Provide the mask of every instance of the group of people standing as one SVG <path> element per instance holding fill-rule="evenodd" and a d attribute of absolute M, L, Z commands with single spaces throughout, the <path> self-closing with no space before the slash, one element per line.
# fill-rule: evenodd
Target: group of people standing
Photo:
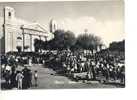
<path fill-rule="evenodd" d="M 8 58 L 7 61 L 5 59 L 7 58 L 2 59 L 2 66 L 4 66 L 0 69 L 2 69 L 2 79 L 6 80 L 5 81 L 5 83 L 3 87 L 2 88 L 10 89 L 14 88 L 21 89 L 27 89 L 31 87 L 32 87 L 33 83 L 32 85 L 32 80 L 34 77 L 34 86 L 37 86 L 38 84 L 38 80 L 37 82 L 38 77 L 37 70 L 36 70 L 33 72 L 32 73 L 31 66 L 26 66 L 28 65 L 24 66 L 24 65 L 20 67 L 24 68 L 22 70 L 20 69 L 19 71 L 18 66 L 17 64 L 16 66 L 17 61 L 15 60 L 13 56 L 11 56 L 9 60 Z"/>
<path fill-rule="evenodd" d="M 121 62 L 121 59 L 119 57 L 115 57 L 108 55 L 107 55 L 100 57 L 96 56 L 98 55 L 93 55 L 89 57 L 89 54 L 88 56 L 84 55 L 84 53 L 73 52 L 69 51 L 70 52 L 66 51 L 65 52 L 61 52 L 57 54 L 57 58 L 60 59 L 56 61 L 59 63 L 59 66 L 61 61 L 61 65 L 62 69 L 66 75 L 71 76 L 75 74 L 76 73 L 87 73 L 86 78 L 88 80 L 100 80 L 104 79 L 104 81 L 109 82 L 110 80 L 115 81 L 120 81 L 120 83 L 124 84 L 125 80 L 125 67 L 124 62 Z"/>
<path fill-rule="evenodd" d="M 123 60 L 124 62 L 124 57 L 123 59 L 120 55 L 118 56 L 113 56 L 108 54 L 106 55 L 101 56 L 98 54 L 87 54 L 80 52 L 73 52 L 69 50 L 64 50 L 66 51 L 57 51 L 57 53 L 55 54 L 51 52 L 46 53 L 41 56 L 35 56 L 35 55 L 27 57 L 28 61 L 27 60 L 29 67 L 24 65 L 24 63 L 20 63 L 23 61 L 23 57 L 19 56 L 17 60 L 17 57 L 9 56 L 10 57 L 3 56 L 1 57 L 1 61 L 2 69 L 1 67 L 2 76 L 6 81 L 6 85 L 11 87 L 12 88 L 16 87 L 19 89 L 26 89 L 31 87 L 32 85 L 32 79 L 34 79 L 34 86 L 37 86 L 38 84 L 38 78 L 37 69 L 36 71 L 35 69 L 33 73 L 31 69 L 31 64 L 44 64 L 45 62 L 45 65 L 57 70 L 61 69 L 64 75 L 75 78 L 74 75 L 76 73 L 86 73 L 86 79 L 89 80 L 101 80 L 104 78 L 106 82 L 109 82 L 109 80 L 117 81 L 118 80 L 121 82 L 119 83 L 125 84 L 125 66 Z M 22 64 L 21 65 L 23 69 L 21 70 L 17 70 L 18 64 Z"/>

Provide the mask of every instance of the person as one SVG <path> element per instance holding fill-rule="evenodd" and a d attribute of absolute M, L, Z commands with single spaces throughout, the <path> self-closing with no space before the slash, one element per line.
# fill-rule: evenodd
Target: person
<path fill-rule="evenodd" d="M 8 70 L 6 70 L 4 77 L 5 79 L 7 88 L 9 88 L 10 84 L 10 71 Z"/>
<path fill-rule="evenodd" d="M 11 66 L 7 65 L 6 64 L 5 70 L 10 71 L 11 71 Z"/>
<path fill-rule="evenodd" d="M 37 86 L 38 86 L 38 77 L 37 70 L 35 70 L 34 73 L 34 85 Z"/>
<path fill-rule="evenodd" d="M 88 60 L 85 64 L 85 66 L 87 70 L 87 78 L 88 80 L 92 79 L 92 75 L 91 68 L 90 59 L 88 59 Z"/>
<path fill-rule="evenodd" d="M 18 89 L 22 89 L 22 81 L 24 77 L 22 73 L 20 72 L 22 71 L 17 71 L 16 79 L 17 83 L 17 87 Z"/>
<path fill-rule="evenodd" d="M 33 71 L 29 70 L 29 76 L 28 77 L 29 81 L 28 79 L 29 83 L 29 86 L 27 87 L 31 87 L 32 85 L 32 72 Z"/>
<path fill-rule="evenodd" d="M 23 79 L 23 88 L 25 89 L 29 88 L 30 82 L 29 81 L 29 77 L 30 73 L 29 75 L 29 70 L 27 66 L 24 66 L 26 67 L 22 70 L 24 78 Z"/>
<path fill-rule="evenodd" d="M 123 65 L 120 70 L 120 77 L 121 83 L 125 84 L 125 66 Z"/>
<path fill-rule="evenodd" d="M 91 60 L 91 64 L 90 67 L 91 65 L 92 76 L 93 80 L 96 80 L 96 76 L 95 67 L 96 65 L 95 60 Z"/>
<path fill-rule="evenodd" d="M 62 66 L 65 74 L 67 71 L 67 66 L 65 62 L 62 62 Z"/>
<path fill-rule="evenodd" d="M 16 71 L 14 71 L 16 70 L 12 71 L 11 75 L 10 75 L 11 87 L 12 88 L 16 87 L 17 83 L 16 85 L 17 81 L 16 83 Z"/>
<path fill-rule="evenodd" d="M 9 65 L 12 66 L 16 63 L 14 56 L 11 56 L 8 61 Z"/>
<path fill-rule="evenodd" d="M 32 65 L 32 60 L 29 56 L 28 61 L 30 68 Z"/>

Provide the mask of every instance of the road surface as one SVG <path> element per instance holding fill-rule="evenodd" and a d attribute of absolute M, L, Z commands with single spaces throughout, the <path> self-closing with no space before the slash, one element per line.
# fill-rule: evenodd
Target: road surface
<path fill-rule="evenodd" d="M 47 66 L 39 65 L 33 65 L 31 68 L 33 73 L 35 69 L 36 70 L 38 71 L 38 86 L 36 87 L 32 86 L 31 89 L 61 89 L 66 88 L 64 89 L 73 88 L 114 88 L 118 87 L 114 85 L 106 85 L 102 84 L 97 81 L 91 81 L 87 83 L 86 81 L 86 83 L 82 81 L 77 82 L 73 81 L 67 77 L 56 74 L 56 72 L 51 69 L 47 68 L 45 67 Z M 31 81 L 34 83 L 34 80 Z"/>

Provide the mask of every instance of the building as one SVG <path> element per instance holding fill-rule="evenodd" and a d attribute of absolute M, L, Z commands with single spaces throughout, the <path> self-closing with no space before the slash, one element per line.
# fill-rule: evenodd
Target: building
<path fill-rule="evenodd" d="M 22 52 L 23 51 L 34 51 L 34 41 L 37 37 L 37 39 L 41 39 L 47 41 L 45 40 L 50 40 L 52 36 L 52 34 L 46 30 L 43 26 L 37 23 L 34 23 L 17 18 L 16 17 L 15 9 L 11 7 L 5 7 L 3 11 L 3 17 L 0 17 L 0 31 L 1 47 L 1 52 L 2 54 L 5 53 L 12 51 L 18 51 L 19 46 Z"/>
<path fill-rule="evenodd" d="M 57 29 L 57 24 L 55 20 L 51 19 L 50 23 L 49 24 L 49 28 L 51 33 L 54 33 Z"/>

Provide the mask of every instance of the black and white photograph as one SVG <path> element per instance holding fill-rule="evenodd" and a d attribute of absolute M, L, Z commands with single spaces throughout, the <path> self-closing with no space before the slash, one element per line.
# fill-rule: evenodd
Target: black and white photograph
<path fill-rule="evenodd" d="M 48 89 L 93 89 L 116 88 L 125 88 L 125 32 L 124 26 L 125 22 L 124 9 L 124 0 L 104 0 L 98 1 L 54 1 L 20 2 L 0 2 L 0 61 L 1 65 L 0 72 L 0 77 L 1 90 L 25 90 Z"/>

